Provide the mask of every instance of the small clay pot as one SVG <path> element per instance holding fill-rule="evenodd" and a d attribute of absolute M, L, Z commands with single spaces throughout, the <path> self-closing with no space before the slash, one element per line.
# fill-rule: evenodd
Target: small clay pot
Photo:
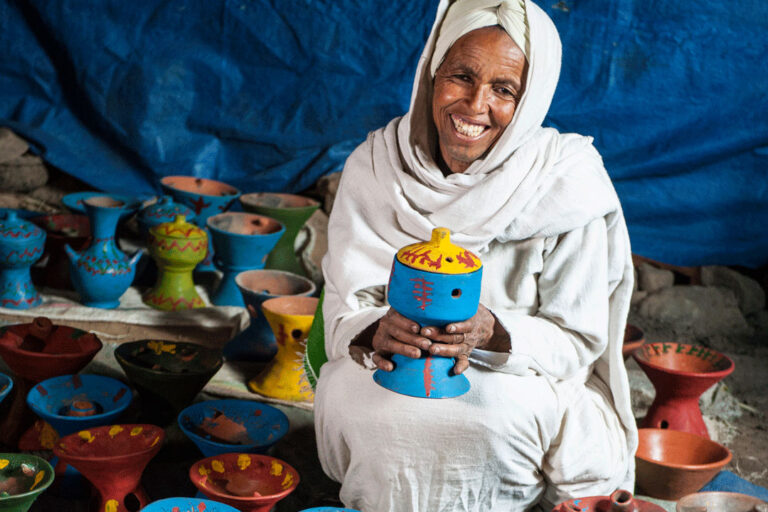
<path fill-rule="evenodd" d="M 639 443 L 636 455 L 636 478 L 637 492 L 652 497 L 667 500 L 677 500 L 683 496 L 699 490 L 730 462 L 732 455 L 728 448 L 707 438 L 694 434 L 672 430 L 642 428 L 638 431 Z"/>
<path fill-rule="evenodd" d="M 604 512 L 664 512 L 663 508 L 655 504 L 634 498 L 631 492 L 624 490 L 617 490 L 609 496 L 597 496 L 581 498 L 576 498 L 560 503 L 552 509 L 552 512 L 579 512 L 583 511 Z"/>
<path fill-rule="evenodd" d="M 624 338 L 623 340 L 622 353 L 625 360 L 629 358 L 633 351 L 642 346 L 645 342 L 644 332 L 638 327 L 630 324 L 626 324 Z"/>
<path fill-rule="evenodd" d="M 45 253 L 48 257 L 43 278 L 43 284 L 48 287 L 58 289 L 72 289 L 69 272 L 69 261 L 64 247 L 68 244 L 77 251 L 83 250 L 91 241 L 90 223 L 87 216 L 76 214 L 39 215 L 31 220 L 46 231 L 47 235 L 45 246 Z"/>
<path fill-rule="evenodd" d="M 685 496 L 678 501 L 676 507 L 676 512 L 759 512 L 758 506 L 764 507 L 763 512 L 768 511 L 768 502 L 752 496 L 744 494 L 732 492 L 703 492 L 692 494 Z"/>

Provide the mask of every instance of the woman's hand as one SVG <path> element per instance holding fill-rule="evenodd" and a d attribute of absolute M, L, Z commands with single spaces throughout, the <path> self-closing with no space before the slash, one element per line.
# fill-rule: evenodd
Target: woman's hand
<path fill-rule="evenodd" d="M 399 354 L 413 358 L 420 358 L 423 350 L 427 350 L 432 344 L 430 340 L 419 334 L 419 325 L 399 314 L 391 307 L 379 321 L 378 326 L 372 340 L 372 346 L 374 350 L 373 361 L 379 369 L 386 371 L 394 370 L 394 365 L 390 359 L 392 354 Z"/>
<path fill-rule="evenodd" d="M 456 363 L 454 367 L 454 373 L 458 375 L 464 372 L 469 366 L 468 355 L 476 348 L 484 348 L 489 345 L 494 335 L 496 319 L 486 307 L 480 304 L 477 312 L 474 316 L 467 320 L 446 325 L 444 329 L 429 326 L 421 329 L 421 334 L 434 342 L 428 349 L 430 354 L 438 356 L 456 358 Z"/>

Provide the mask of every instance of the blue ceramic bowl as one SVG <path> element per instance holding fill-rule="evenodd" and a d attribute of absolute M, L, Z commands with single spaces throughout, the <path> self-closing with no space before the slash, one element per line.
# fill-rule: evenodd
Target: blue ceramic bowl
<path fill-rule="evenodd" d="M 61 437 L 88 428 L 114 423 L 118 416 L 127 408 L 133 396 L 128 386 L 116 379 L 104 376 L 86 374 L 84 375 L 67 375 L 51 378 L 37 384 L 27 395 L 27 403 L 34 412 L 53 427 Z"/>
<path fill-rule="evenodd" d="M 178 417 L 178 423 L 182 430 L 198 447 L 206 458 L 226 453 L 263 453 L 285 435 L 290 427 L 287 416 L 277 408 L 259 402 L 247 400 L 228 399 L 226 400 L 213 400 L 196 403 L 183 410 Z M 215 437 L 218 433 L 222 437 Z"/>
<path fill-rule="evenodd" d="M 142 200 L 134 197 L 124 195 L 93 191 L 91 192 L 82 192 L 72 193 L 64 196 L 61 200 L 66 207 L 73 211 L 85 214 L 86 213 L 84 201 L 92 197 L 107 196 L 111 198 L 124 203 L 125 209 L 120 215 L 120 219 L 124 219 L 131 215 L 142 206 Z"/>
<path fill-rule="evenodd" d="M 228 505 L 207 499 L 182 497 L 173 497 L 159 500 L 151 503 L 138 512 L 170 512 L 178 510 L 180 512 L 239 512 L 238 510 Z"/>
<path fill-rule="evenodd" d="M 0 404 L 4 399 L 10 392 L 13 388 L 13 380 L 8 376 L 0 372 Z"/>

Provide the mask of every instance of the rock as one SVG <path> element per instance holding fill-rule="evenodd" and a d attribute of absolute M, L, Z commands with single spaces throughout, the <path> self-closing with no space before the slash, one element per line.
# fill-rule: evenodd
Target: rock
<path fill-rule="evenodd" d="M 324 176 L 319 179 L 317 183 L 317 190 L 324 197 L 323 204 L 323 210 L 330 215 L 341 177 L 341 172 L 336 172 Z"/>
<path fill-rule="evenodd" d="M 737 298 L 739 306 L 744 314 L 747 315 L 765 309 L 766 303 L 766 295 L 760 284 L 756 281 L 744 275 L 729 268 L 721 266 L 707 266 L 701 268 L 702 282 L 705 286 L 721 286 L 732 290 Z"/>
<path fill-rule="evenodd" d="M 635 290 L 632 295 L 631 300 L 631 306 L 635 306 L 639 304 L 648 296 L 648 292 L 640 290 Z"/>
<path fill-rule="evenodd" d="M 0 164 L 17 158 L 24 154 L 28 150 L 29 146 L 25 140 L 18 136 L 12 131 L 5 127 L 0 127 Z"/>
<path fill-rule="evenodd" d="M 23 155 L 0 164 L 0 190 L 14 192 L 26 192 L 45 185 L 48 179 L 48 172 L 43 161 L 40 157 L 33 155 Z"/>
<path fill-rule="evenodd" d="M 704 337 L 712 335 L 748 335 L 753 332 L 738 307 L 736 298 L 732 291 L 726 288 L 682 285 L 663 289 L 645 298 L 639 307 L 638 314 L 661 324 L 679 333 L 687 333 L 697 337 Z"/>
<path fill-rule="evenodd" d="M 328 248 L 328 215 L 322 210 L 318 209 L 310 217 L 297 238 L 296 246 L 302 248 L 299 251 L 301 261 L 309 277 L 320 289 L 324 282 L 321 265 L 322 259 Z"/>
<path fill-rule="evenodd" d="M 672 287 L 674 283 L 674 275 L 672 271 L 668 270 L 660 269 L 643 261 L 638 270 L 639 289 L 646 292 L 651 293 L 667 288 Z"/>

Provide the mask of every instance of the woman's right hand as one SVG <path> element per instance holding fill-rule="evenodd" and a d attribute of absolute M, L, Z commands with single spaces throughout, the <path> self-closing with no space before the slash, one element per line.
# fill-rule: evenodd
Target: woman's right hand
<path fill-rule="evenodd" d="M 423 350 L 428 350 L 431 345 L 431 341 L 418 333 L 421 326 L 398 313 L 391 307 L 379 321 L 378 326 L 372 340 L 372 346 L 375 352 L 372 359 L 378 368 L 384 371 L 393 371 L 394 365 L 390 359 L 392 354 L 398 354 L 413 358 L 420 358 Z"/>

